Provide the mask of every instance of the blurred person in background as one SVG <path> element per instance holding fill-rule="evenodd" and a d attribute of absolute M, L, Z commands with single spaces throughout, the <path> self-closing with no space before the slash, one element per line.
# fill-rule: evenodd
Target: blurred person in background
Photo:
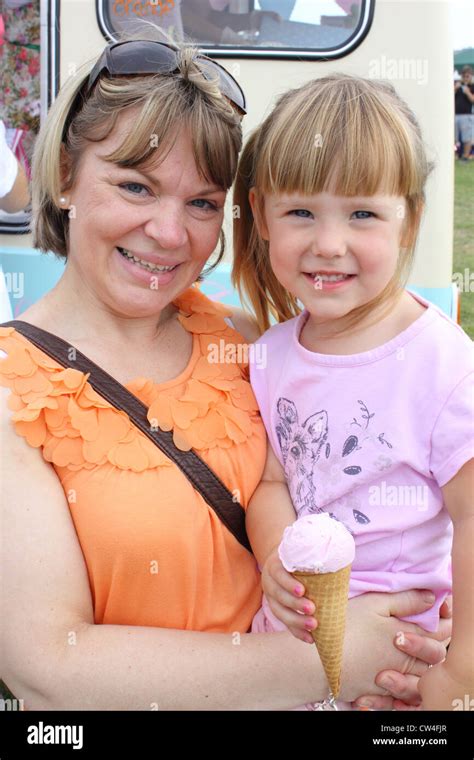
<path fill-rule="evenodd" d="M 472 105 L 474 102 L 474 85 L 472 82 L 473 69 L 469 66 L 464 66 L 461 72 L 461 79 L 454 82 L 455 104 L 455 134 L 456 143 L 461 143 L 463 147 L 462 151 L 461 160 L 466 161 L 471 160 L 471 150 L 474 139 L 474 115 L 472 111 Z"/>

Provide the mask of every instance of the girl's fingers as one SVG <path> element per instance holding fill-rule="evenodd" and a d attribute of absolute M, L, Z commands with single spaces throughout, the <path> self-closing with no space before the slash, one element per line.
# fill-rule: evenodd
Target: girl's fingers
<path fill-rule="evenodd" d="M 284 569 L 280 562 L 279 562 L 269 568 L 270 577 L 280 586 L 296 598 L 300 598 L 304 596 L 305 590 L 303 584 L 295 579 L 293 576 Z"/>
<path fill-rule="evenodd" d="M 264 569 L 264 573 L 276 583 L 291 594 L 297 599 L 304 596 L 304 585 L 298 581 L 289 573 L 285 569 L 281 563 L 279 557 L 272 556 L 265 566 Z"/>
<path fill-rule="evenodd" d="M 299 613 L 309 616 L 313 616 L 315 611 L 315 605 L 309 600 L 305 598 L 298 598 L 284 590 L 280 586 L 275 583 L 266 583 L 264 589 L 267 597 L 270 601 L 275 600 L 282 606 Z"/>
<path fill-rule="evenodd" d="M 317 627 L 317 622 L 314 618 L 300 614 L 291 610 L 284 606 L 274 599 L 269 600 L 270 607 L 274 615 L 288 628 L 293 632 L 297 631 L 300 633 L 309 633 Z"/>
<path fill-rule="evenodd" d="M 395 671 L 383 671 L 377 675 L 375 681 L 376 685 L 386 690 L 392 696 L 411 706 L 418 706 L 421 702 L 421 697 L 418 688 L 418 684 L 419 678 L 414 675 L 403 675 Z"/>
<path fill-rule="evenodd" d="M 310 600 L 304 597 L 305 590 L 303 585 L 297 581 L 281 567 L 265 573 L 263 585 L 267 597 L 271 599 L 275 599 L 283 606 L 306 615 L 314 615 L 315 609 L 314 603 Z"/>
<path fill-rule="evenodd" d="M 306 632 L 293 628 L 290 628 L 289 630 L 295 638 L 299 639 L 300 640 L 305 643 L 312 644 L 314 644 L 314 641 L 311 635 Z"/>

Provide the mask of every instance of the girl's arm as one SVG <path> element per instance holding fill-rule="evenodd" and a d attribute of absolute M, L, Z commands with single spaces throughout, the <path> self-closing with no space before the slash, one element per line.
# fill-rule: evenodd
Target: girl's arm
<path fill-rule="evenodd" d="M 453 710 L 459 705 L 463 705 L 467 694 L 470 700 L 474 694 L 474 459 L 470 459 L 461 469 L 442 489 L 445 504 L 453 521 L 454 531 L 452 554 L 453 588 L 453 635 L 446 660 L 426 673 L 420 681 L 420 690 L 423 700 L 423 708 L 427 710 Z"/>
<path fill-rule="evenodd" d="M 246 528 L 252 548 L 262 570 L 262 585 L 268 602 L 273 613 L 290 631 L 295 637 L 309 644 L 313 644 L 313 639 L 309 632 L 317 627 L 317 622 L 313 615 L 315 611 L 314 603 L 304 596 L 304 586 L 293 578 L 283 567 L 277 552 L 285 528 L 297 519 L 288 489 L 284 472 L 269 443 L 266 462 L 262 479 L 250 501 L 246 514 Z"/>
<path fill-rule="evenodd" d="M 253 551 L 258 562 L 262 568 L 270 554 L 280 543 L 284 529 L 295 521 L 297 517 L 290 497 L 283 468 L 274 453 L 269 442 L 267 448 L 267 456 L 263 476 L 248 505 L 246 513 L 246 528 Z"/>

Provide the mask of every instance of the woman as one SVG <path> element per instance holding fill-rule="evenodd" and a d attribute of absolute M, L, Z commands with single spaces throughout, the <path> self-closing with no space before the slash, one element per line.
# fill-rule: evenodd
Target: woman
<path fill-rule="evenodd" d="M 29 709 L 236 709 L 285 709 L 325 697 L 325 680 L 314 650 L 286 634 L 247 635 L 262 594 L 254 558 L 235 539 L 178 468 L 132 425 L 130 419 L 92 389 L 87 375 L 72 368 L 65 370 L 12 328 L 2 328 L 0 347 L 7 355 L 1 365 L 1 382 L 8 387 L 2 407 L 2 434 L 8 456 L 2 501 L 4 532 L 1 673 L 6 684 Z M 55 288 L 21 316 L 22 320 L 59 336 L 69 344 L 71 365 L 78 349 L 147 404 L 149 425 L 172 431 L 177 448 L 195 450 L 245 506 L 260 479 L 265 459 L 265 435 L 241 364 L 212 364 L 207 361 L 208 347 L 255 339 L 255 327 L 243 314 L 212 303 L 193 286 L 220 238 L 225 195 L 233 180 L 241 141 L 240 121 L 246 100 L 231 77 L 187 47 L 176 51 L 158 42 L 135 41 L 107 48 L 89 78 L 62 89 L 41 132 L 35 156 L 33 197 L 35 246 L 66 258 L 65 273 Z M 344 699 L 372 693 L 377 705 L 392 706 L 382 679 L 374 686 L 375 673 L 393 677 L 389 692 L 411 704 L 417 702 L 416 675 L 445 656 L 441 641 L 449 635 L 449 621 L 443 621 L 435 640 L 416 635 L 416 626 L 404 623 L 405 641 L 398 652 L 392 643 L 401 625 L 392 615 L 404 616 L 430 607 L 433 600 L 419 591 L 393 595 L 371 595 L 349 602 Z"/>

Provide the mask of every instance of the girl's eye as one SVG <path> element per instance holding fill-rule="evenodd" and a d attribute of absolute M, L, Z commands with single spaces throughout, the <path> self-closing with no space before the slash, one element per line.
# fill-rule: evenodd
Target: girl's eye
<path fill-rule="evenodd" d="M 294 209 L 289 212 L 290 215 L 294 215 L 300 218 L 310 218 L 312 217 L 312 213 L 306 209 Z"/>
<path fill-rule="evenodd" d="M 144 190 L 148 192 L 147 188 L 142 184 L 137 182 L 126 182 L 128 183 L 123 183 L 118 186 L 125 189 L 128 192 L 137 196 L 143 197 L 140 191 Z"/>
<path fill-rule="evenodd" d="M 373 212 L 361 210 L 360 210 L 353 212 L 353 216 L 354 216 L 358 219 L 367 219 L 373 217 L 375 217 L 375 214 Z"/>
<path fill-rule="evenodd" d="M 196 208 L 201 209 L 206 211 L 209 210 L 216 211 L 218 208 L 217 204 L 206 199 L 196 199 L 191 202 Z"/>

